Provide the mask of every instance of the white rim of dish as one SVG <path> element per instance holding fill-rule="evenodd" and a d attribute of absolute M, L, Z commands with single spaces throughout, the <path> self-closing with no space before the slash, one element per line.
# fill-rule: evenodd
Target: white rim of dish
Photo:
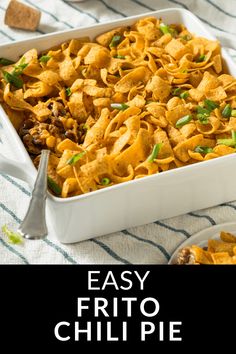
<path fill-rule="evenodd" d="M 220 233 L 221 231 L 232 232 L 236 232 L 236 221 L 234 222 L 229 222 L 216 225 L 207 228 L 202 230 L 199 232 L 193 235 L 177 247 L 177 248 L 172 255 L 168 263 L 170 265 L 176 264 L 176 261 L 179 250 L 185 247 L 190 246 L 194 244 L 195 245 L 203 246 L 204 242 L 205 244 L 208 239 L 214 238 L 218 238 L 220 237 Z"/>

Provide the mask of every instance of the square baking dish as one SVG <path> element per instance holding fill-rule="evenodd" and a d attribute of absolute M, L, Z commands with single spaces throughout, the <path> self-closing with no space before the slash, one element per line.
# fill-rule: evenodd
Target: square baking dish
<path fill-rule="evenodd" d="M 169 218 L 196 210 L 209 207 L 236 199 L 236 153 L 208 161 L 194 164 L 147 177 L 131 181 L 86 194 L 65 199 L 58 198 L 48 193 L 47 206 L 47 216 L 50 220 L 57 238 L 61 243 L 71 243 L 76 242 L 162 219 Z M 5 57 L 15 60 L 26 51 L 35 47 L 39 52 L 59 44 L 70 39 L 88 36 L 93 39 L 99 34 L 110 30 L 118 26 L 125 26 L 133 24 L 136 20 L 149 16 L 161 17 L 165 23 L 183 23 L 191 32 L 209 39 L 216 39 L 192 13 L 183 9 L 170 8 L 103 24 L 46 35 L 0 46 L 1 57 Z M 36 175 L 36 170 L 24 146 L 2 107 L 0 105 L 0 120 L 11 143 L 11 148 L 18 161 L 9 160 L 0 155 L 0 171 L 21 179 L 27 182 L 32 186 Z M 230 74 L 236 77 L 236 66 L 223 48 L 222 56 Z"/>

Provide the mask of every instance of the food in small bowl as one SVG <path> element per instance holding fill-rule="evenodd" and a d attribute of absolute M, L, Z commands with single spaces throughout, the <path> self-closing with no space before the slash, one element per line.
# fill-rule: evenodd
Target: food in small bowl
<path fill-rule="evenodd" d="M 236 236 L 228 232 L 221 231 L 220 235 L 220 239 L 209 239 L 207 243 L 207 247 L 201 247 L 194 245 L 180 249 L 177 256 L 177 264 L 205 264 L 209 265 L 216 264 L 236 264 Z"/>

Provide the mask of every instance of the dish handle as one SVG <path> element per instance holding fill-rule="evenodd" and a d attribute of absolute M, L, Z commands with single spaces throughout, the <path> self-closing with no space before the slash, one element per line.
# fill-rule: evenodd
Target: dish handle
<path fill-rule="evenodd" d="M 3 173 L 7 174 L 11 176 L 22 180 L 26 182 L 30 185 L 32 185 L 32 177 L 29 172 L 29 166 L 27 166 L 22 162 L 15 161 L 5 157 L 1 154 L 0 155 L 0 172 Z"/>

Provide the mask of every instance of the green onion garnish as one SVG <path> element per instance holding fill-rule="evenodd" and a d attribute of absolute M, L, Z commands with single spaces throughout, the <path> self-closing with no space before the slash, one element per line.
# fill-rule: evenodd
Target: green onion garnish
<path fill-rule="evenodd" d="M 232 137 L 232 138 L 236 143 L 236 131 L 231 130 L 233 131 L 231 131 Z"/>
<path fill-rule="evenodd" d="M 179 96 L 181 98 L 186 99 L 189 95 L 188 91 L 182 91 L 182 89 L 178 87 L 176 89 L 175 87 L 172 91 L 172 95 L 175 96 Z"/>
<path fill-rule="evenodd" d="M 202 154 L 205 154 L 213 152 L 213 149 L 211 147 L 205 146 L 199 146 L 199 145 L 195 147 L 194 151 Z"/>
<path fill-rule="evenodd" d="M 197 114 L 198 121 L 202 124 L 206 125 L 207 123 L 208 125 L 209 121 L 208 116 L 201 114 Z"/>
<path fill-rule="evenodd" d="M 69 87 L 65 89 L 66 95 L 69 97 L 72 93 L 70 88 Z"/>
<path fill-rule="evenodd" d="M 177 32 L 174 28 L 172 28 L 167 25 L 163 23 L 161 23 L 159 28 L 163 34 L 170 34 L 174 37 L 176 37 L 178 33 Z"/>
<path fill-rule="evenodd" d="M 236 117 L 236 109 L 232 109 L 231 114 L 232 117 Z"/>
<path fill-rule="evenodd" d="M 5 66 L 9 65 L 14 64 L 14 61 L 4 58 L 0 58 L 0 65 Z"/>
<path fill-rule="evenodd" d="M 101 184 L 105 186 L 106 186 L 110 184 L 111 182 L 111 180 L 109 178 L 105 177 L 103 179 L 102 177 Z"/>
<path fill-rule="evenodd" d="M 188 41 L 192 39 L 192 36 L 188 34 L 185 35 L 181 37 L 181 38 L 186 41 Z"/>
<path fill-rule="evenodd" d="M 3 76 L 6 82 L 7 82 L 13 85 L 18 89 L 23 87 L 23 80 L 19 77 L 23 72 L 23 71 L 28 65 L 28 63 L 24 63 L 25 59 L 23 56 L 20 62 L 21 63 L 16 66 L 15 65 L 13 72 L 11 73 L 8 72 L 3 70 Z"/>
<path fill-rule="evenodd" d="M 16 67 L 15 65 L 14 70 L 12 74 L 16 75 L 20 75 L 22 74 L 24 69 L 28 66 L 28 63 L 25 63 L 25 57 L 23 56 L 20 61 L 20 62 Z"/>
<path fill-rule="evenodd" d="M 182 118 L 178 119 L 175 126 L 178 128 L 180 128 L 191 121 L 192 119 L 192 115 L 188 115 L 184 116 Z"/>
<path fill-rule="evenodd" d="M 17 74 L 6 72 L 8 71 L 3 71 L 3 76 L 6 82 L 10 83 L 11 84 L 17 88 L 19 89 L 23 87 L 23 81 L 20 77 L 19 78 Z"/>
<path fill-rule="evenodd" d="M 86 151 L 82 151 L 84 152 L 78 153 L 76 154 L 71 157 L 67 162 L 68 163 L 66 164 L 73 165 L 83 157 L 86 153 Z"/>
<path fill-rule="evenodd" d="M 207 116 L 208 115 L 209 117 L 210 111 L 209 110 L 203 107 L 199 106 L 198 107 L 197 105 L 196 110 L 198 114 L 202 114 Z"/>
<path fill-rule="evenodd" d="M 50 177 L 48 175 L 47 179 L 48 181 L 48 185 L 51 190 L 57 195 L 61 195 L 62 190 L 60 186 Z"/>
<path fill-rule="evenodd" d="M 3 227 L 2 225 L 2 232 L 7 236 L 8 240 L 9 243 L 16 244 L 21 244 L 23 243 L 23 239 L 21 235 L 19 233 L 11 231 L 5 224 Z"/>
<path fill-rule="evenodd" d="M 174 88 L 172 91 L 172 95 L 175 96 L 179 96 L 180 95 L 182 91 L 181 88 L 177 87 L 178 88 Z"/>
<path fill-rule="evenodd" d="M 226 104 L 226 105 L 222 111 L 222 116 L 225 118 L 229 118 L 231 115 L 231 110 L 232 112 L 230 104 Z"/>
<path fill-rule="evenodd" d="M 209 121 L 208 118 L 209 117 L 212 110 L 219 107 L 219 105 L 215 102 L 211 100 L 207 99 L 205 99 L 204 102 L 204 107 L 199 106 L 198 105 L 196 109 L 197 113 L 197 117 L 200 123 L 203 124 L 208 124 Z"/>
<path fill-rule="evenodd" d="M 111 108 L 119 110 L 125 110 L 130 107 L 126 104 L 124 103 L 111 103 Z"/>
<path fill-rule="evenodd" d="M 15 66 L 14 73 L 14 74 L 19 75 L 21 75 L 22 74 L 24 69 L 28 66 L 28 63 L 25 63 L 21 64 L 17 65 L 19 66 Z"/>
<path fill-rule="evenodd" d="M 207 109 L 203 107 L 199 106 L 197 106 L 197 118 L 201 124 L 208 124 L 208 118 L 210 115 L 210 111 Z"/>
<path fill-rule="evenodd" d="M 218 145 L 224 145 L 234 147 L 236 147 L 236 132 L 232 130 L 231 132 L 232 136 L 232 138 L 226 139 L 218 139 L 217 142 Z"/>
<path fill-rule="evenodd" d="M 215 102 L 211 100 L 207 99 L 205 99 L 204 102 L 204 106 L 210 111 L 214 110 L 214 109 L 219 107 L 219 105 Z"/>
<path fill-rule="evenodd" d="M 121 41 L 122 40 L 122 36 L 120 35 L 114 35 L 109 45 L 110 49 L 111 48 L 118 46 L 118 45 Z"/>
<path fill-rule="evenodd" d="M 52 57 L 48 55 L 44 55 L 40 57 L 39 60 L 39 61 L 43 63 L 47 63 L 51 58 Z"/>
<path fill-rule="evenodd" d="M 115 55 L 114 58 L 121 59 L 125 59 L 126 57 L 122 55 Z"/>
<path fill-rule="evenodd" d="M 236 141 L 232 139 L 218 139 L 217 142 L 218 145 L 224 145 L 232 147 L 235 147 L 236 143 Z"/>
<path fill-rule="evenodd" d="M 148 162 L 154 162 L 154 161 L 157 157 L 160 150 L 162 146 L 162 143 L 157 143 L 159 144 L 155 144 L 154 146 L 151 154 L 147 159 Z"/>
<path fill-rule="evenodd" d="M 189 93 L 186 91 L 185 91 L 180 94 L 180 98 L 185 99 L 189 97 Z"/>
<path fill-rule="evenodd" d="M 169 26 L 164 24 L 165 23 L 161 23 L 159 29 L 160 27 L 161 32 L 164 34 L 171 34 Z"/>
<path fill-rule="evenodd" d="M 200 55 L 196 60 L 197 63 L 205 61 L 206 57 L 205 55 Z"/>

